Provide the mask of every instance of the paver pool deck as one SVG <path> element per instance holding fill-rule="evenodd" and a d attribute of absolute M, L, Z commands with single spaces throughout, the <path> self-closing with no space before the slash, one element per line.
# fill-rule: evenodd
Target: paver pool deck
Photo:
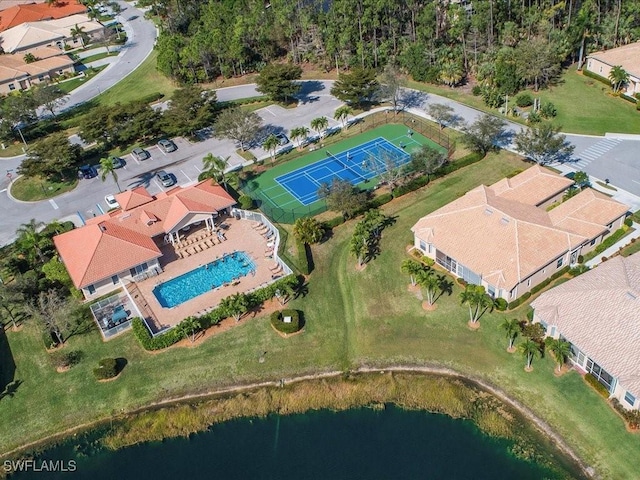
<path fill-rule="evenodd" d="M 230 227 L 224 231 L 227 240 L 203 251 L 182 259 L 177 256 L 172 245 L 168 245 L 161 247 L 164 254 L 160 262 L 164 272 L 159 275 L 137 283 L 139 292 L 143 298 L 135 298 L 136 302 L 146 304 L 156 318 L 158 323 L 155 327 L 159 329 L 176 325 L 185 318 L 191 316 L 196 316 L 206 310 L 216 307 L 223 298 L 239 292 L 246 292 L 260 287 L 273 281 L 271 268 L 276 264 L 273 258 L 267 258 L 265 254 L 271 241 L 267 239 L 252 227 L 257 223 L 249 220 L 238 220 L 229 218 L 224 221 Z M 243 251 L 251 258 L 256 267 L 255 275 L 249 274 L 240 279 L 239 284 L 223 286 L 194 298 L 172 308 L 162 307 L 153 292 L 155 286 L 197 268 L 234 251 Z M 188 232 L 187 237 L 197 234 L 200 230 Z"/>

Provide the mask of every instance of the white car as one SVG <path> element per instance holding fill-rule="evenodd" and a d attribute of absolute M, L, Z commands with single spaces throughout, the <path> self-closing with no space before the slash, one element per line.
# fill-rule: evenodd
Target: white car
<path fill-rule="evenodd" d="M 109 210 L 120 208 L 120 206 L 113 195 L 109 194 L 110 195 L 105 196 L 105 201 L 107 205 Z"/>

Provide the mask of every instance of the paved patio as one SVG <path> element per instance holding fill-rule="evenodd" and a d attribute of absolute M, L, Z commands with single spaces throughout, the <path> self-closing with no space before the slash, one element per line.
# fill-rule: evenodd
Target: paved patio
<path fill-rule="evenodd" d="M 137 283 L 138 291 L 134 296 L 135 301 L 140 303 L 152 312 L 157 321 L 150 321 L 150 327 L 157 331 L 176 325 L 187 316 L 197 316 L 207 310 L 216 307 L 222 299 L 238 292 L 246 292 L 273 281 L 272 270 L 276 262 L 266 254 L 271 250 L 272 243 L 255 227 L 257 223 L 252 221 L 229 218 L 223 221 L 228 227 L 222 231 L 227 239 L 208 247 L 204 247 L 205 241 L 218 236 L 205 237 L 203 229 L 191 230 L 186 234 L 186 241 L 193 240 L 190 246 L 202 245 L 204 249 L 181 259 L 176 253 L 177 246 L 163 245 L 161 249 L 164 255 L 161 259 L 161 265 L 164 271 L 159 275 Z M 250 274 L 240 279 L 239 284 L 224 286 L 198 296 L 186 302 L 171 308 L 162 307 L 152 291 L 155 286 L 199 267 L 234 251 L 242 251 L 248 254 L 256 266 L 255 276 Z M 135 298 L 139 294 L 144 298 Z M 194 240 L 203 236 L 202 240 Z"/>

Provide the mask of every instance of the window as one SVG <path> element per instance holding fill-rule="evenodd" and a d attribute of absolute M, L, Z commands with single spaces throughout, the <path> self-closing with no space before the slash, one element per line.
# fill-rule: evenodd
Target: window
<path fill-rule="evenodd" d="M 141 273 L 147 270 L 149 268 L 148 267 L 147 263 L 144 263 L 142 264 L 130 269 L 130 273 L 132 276 L 136 276 L 136 275 Z"/>
<path fill-rule="evenodd" d="M 15 90 L 15 85 L 12 83 L 8 85 L 10 91 L 11 91 Z"/>
<path fill-rule="evenodd" d="M 611 223 L 607 225 L 607 228 L 610 229 L 612 228 L 613 224 Z"/>
<path fill-rule="evenodd" d="M 427 246 L 425 241 L 421 240 L 419 242 L 419 247 L 422 251 L 426 251 L 427 250 Z"/>
<path fill-rule="evenodd" d="M 112 283 L 115 285 L 119 283 L 119 279 L 118 275 L 115 275 L 111 277 Z"/>
<path fill-rule="evenodd" d="M 39 81 L 44 81 L 44 77 L 45 79 L 44 75 L 39 75 L 38 78 Z"/>
<path fill-rule="evenodd" d="M 516 298 L 515 297 L 516 293 L 516 289 L 513 289 L 510 293 L 510 299 Z"/>
<path fill-rule="evenodd" d="M 595 238 L 590 242 L 590 246 L 591 246 L 595 245 L 597 238 Z"/>
<path fill-rule="evenodd" d="M 527 281 L 527 286 L 531 286 L 531 279 L 530 277 Z"/>
<path fill-rule="evenodd" d="M 488 284 L 487 287 L 488 287 L 487 290 L 488 294 L 491 298 L 495 298 L 495 287 L 491 285 Z"/>
<path fill-rule="evenodd" d="M 571 254 L 571 259 L 570 263 L 573 264 L 575 264 L 576 263 L 578 254 L 577 251 L 576 251 Z"/>
<path fill-rule="evenodd" d="M 428 244 L 428 253 L 432 253 L 432 244 Z"/>
<path fill-rule="evenodd" d="M 94 294 L 96 290 L 94 285 L 89 285 L 87 288 L 88 291 L 90 295 L 92 295 Z"/>
<path fill-rule="evenodd" d="M 557 268 L 559 268 L 563 265 L 563 261 L 564 259 L 562 256 L 559 260 L 558 258 L 557 264 Z"/>
<path fill-rule="evenodd" d="M 627 403 L 631 406 L 633 406 L 635 403 L 636 399 L 631 393 L 627 391 L 625 394 L 624 398 Z"/>

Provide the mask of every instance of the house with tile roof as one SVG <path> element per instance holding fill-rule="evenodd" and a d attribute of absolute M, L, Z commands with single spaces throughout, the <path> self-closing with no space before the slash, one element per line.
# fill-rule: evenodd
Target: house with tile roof
<path fill-rule="evenodd" d="M 571 344 L 570 361 L 581 370 L 590 373 L 627 409 L 640 409 L 640 300 L 640 255 L 636 254 L 628 257 L 617 256 L 578 276 L 543 293 L 530 304 L 534 309 L 533 321 L 544 326 L 548 336 L 564 339 Z"/>
<path fill-rule="evenodd" d="M 177 187 L 153 197 L 142 186 L 116 196 L 121 208 L 87 220 L 86 225 L 54 237 L 54 244 L 76 288 L 81 289 L 86 298 L 103 295 L 120 287 L 122 283 L 152 276 L 162 272 L 162 246 L 180 240 L 181 230 L 204 223 L 208 230 L 214 228 L 214 219 L 220 214 L 228 211 L 236 202 L 221 186 L 212 184 L 209 179 L 188 187 Z"/>
<path fill-rule="evenodd" d="M 512 301 L 527 292 L 565 266 L 576 264 L 579 256 L 595 248 L 607 235 L 621 227 L 627 214 L 628 207 L 594 190 L 586 189 L 547 212 L 547 206 L 561 199 L 564 192 L 574 182 L 537 165 L 509 179 L 504 179 L 489 187 L 482 185 L 468 192 L 463 196 L 420 219 L 412 228 L 415 248 L 455 275 L 470 283 L 484 286 L 490 296 Z"/>
<path fill-rule="evenodd" d="M 24 23 L 63 18 L 72 15 L 86 13 L 88 8 L 76 0 L 59 0 L 51 4 L 45 3 L 37 3 L 33 2 L 10 6 L 2 10 L 2 14 L 0 14 L 0 32 Z"/>
<path fill-rule="evenodd" d="M 629 80 L 626 86 L 623 86 L 627 95 L 632 96 L 636 93 L 640 93 L 640 42 L 637 42 L 608 50 L 595 52 L 587 56 L 586 69 L 608 80 L 611 69 L 616 66 L 621 66 L 629 75 Z"/>
<path fill-rule="evenodd" d="M 15 91 L 25 90 L 30 88 L 35 84 L 55 79 L 56 77 L 65 73 L 74 71 L 74 62 L 69 56 L 62 54 L 59 49 L 50 47 L 43 47 L 36 49 L 34 56 L 40 60 L 29 63 L 25 62 L 24 58 L 24 54 L 10 54 L 0 55 L 0 94 L 6 94 Z"/>

